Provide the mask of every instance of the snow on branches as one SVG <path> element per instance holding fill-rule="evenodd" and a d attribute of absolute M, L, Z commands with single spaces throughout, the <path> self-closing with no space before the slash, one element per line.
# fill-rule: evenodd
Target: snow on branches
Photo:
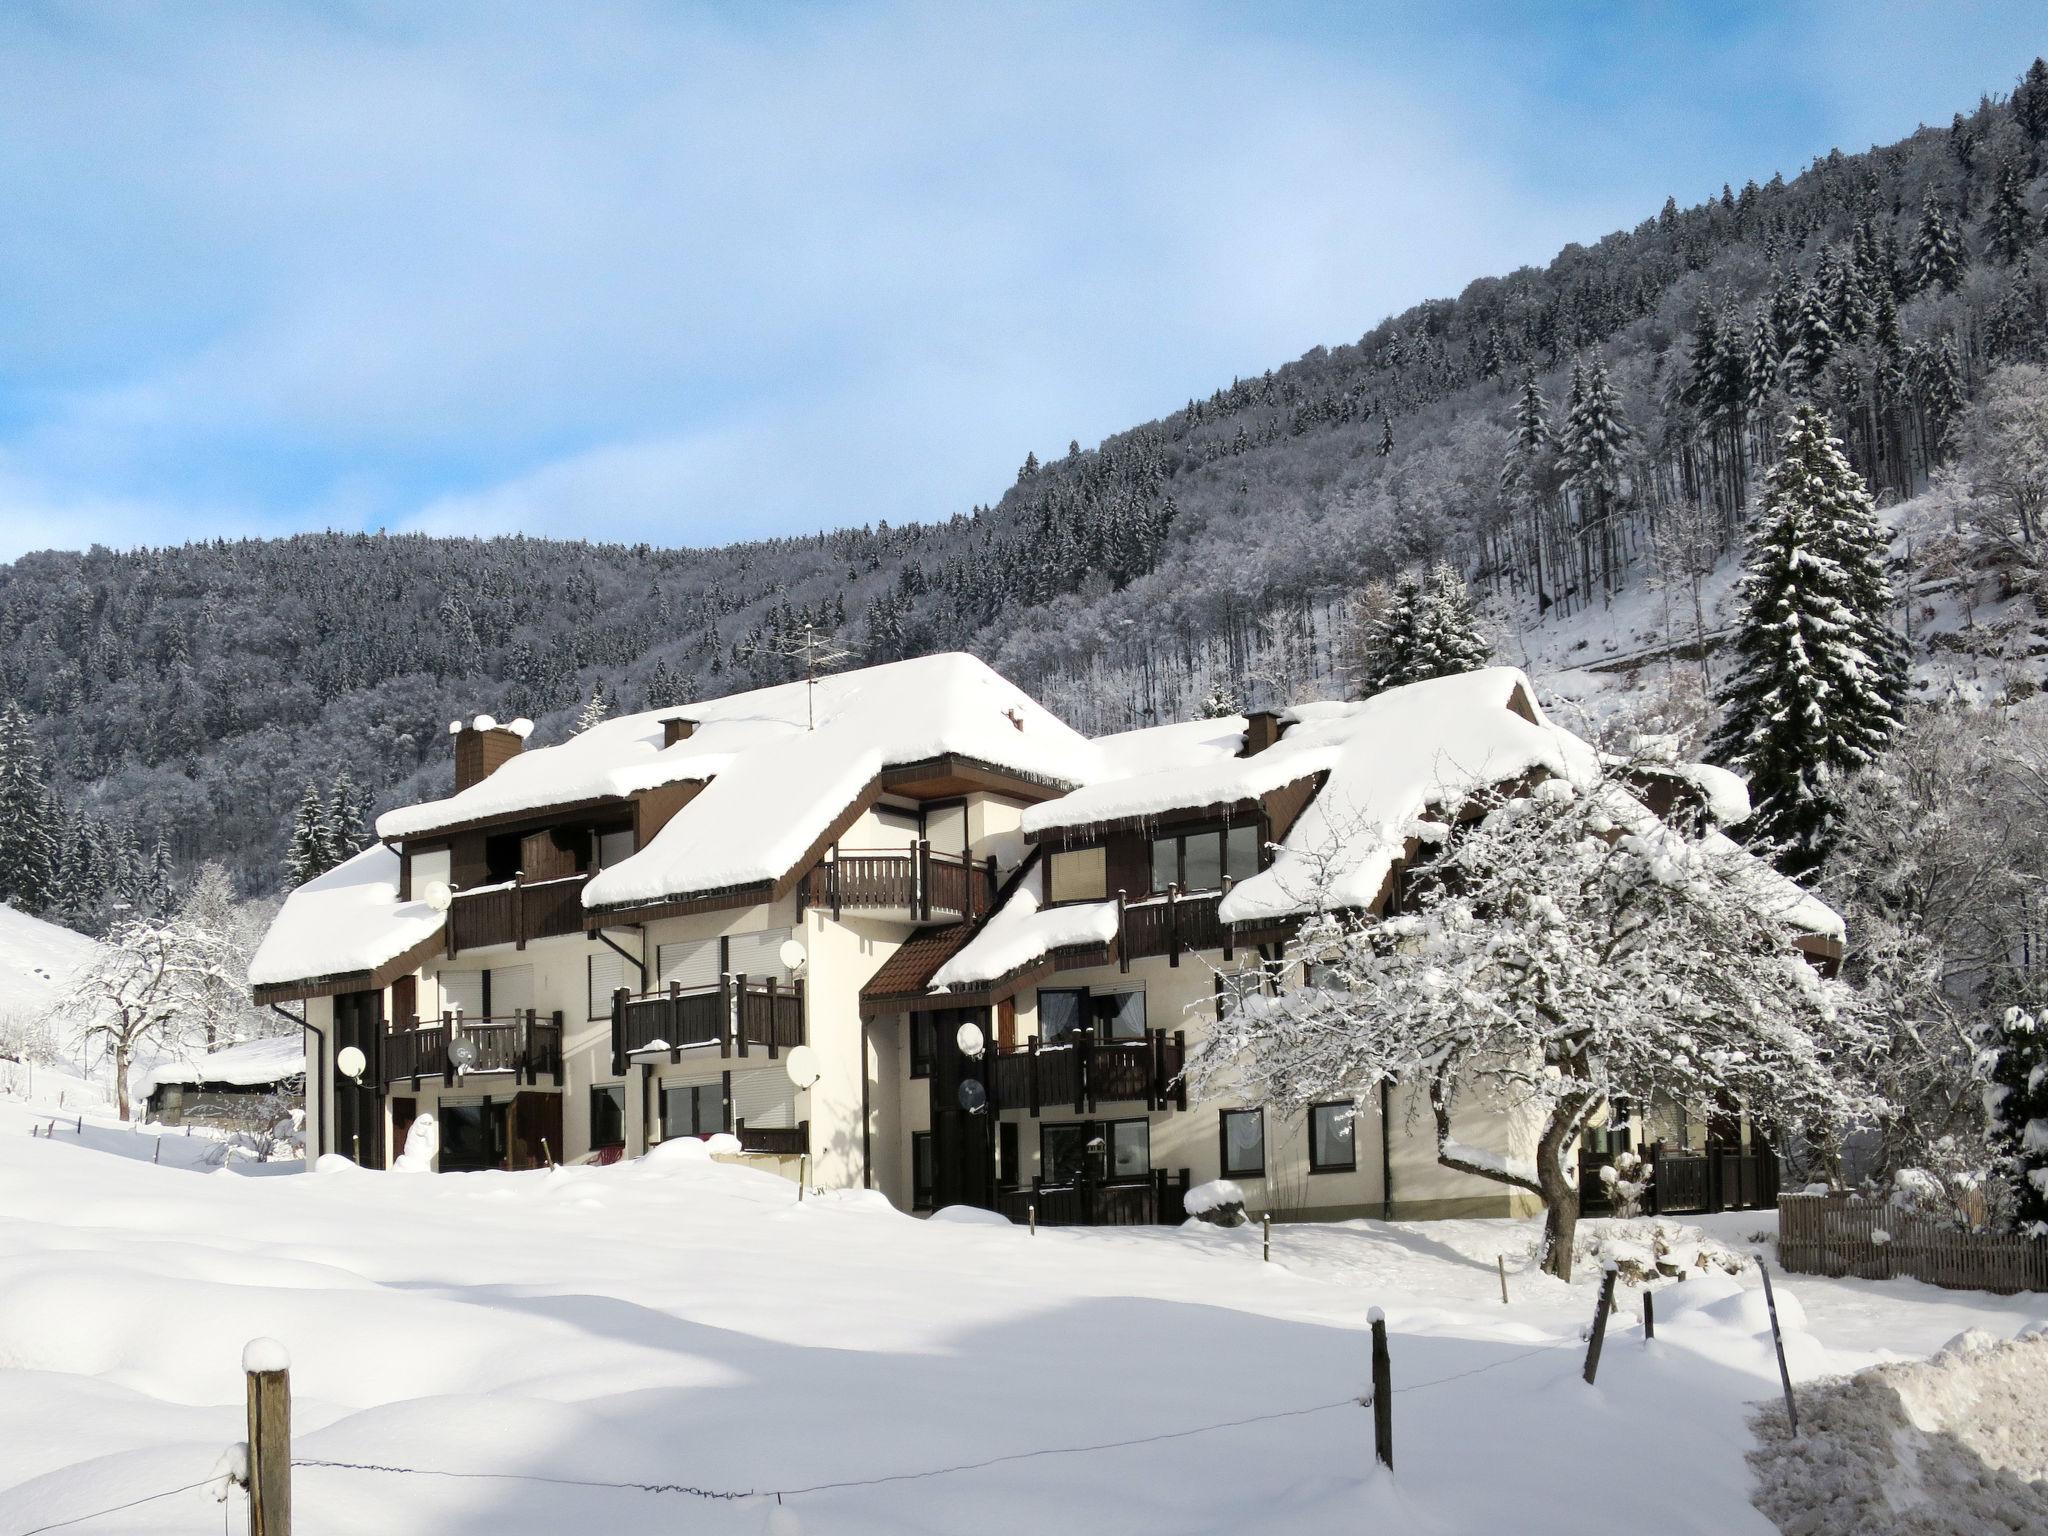
<path fill-rule="evenodd" d="M 1874 1031 L 1850 992 L 1812 967 L 1796 943 L 1805 894 L 1720 835 L 1694 836 L 1659 821 L 1623 788 L 1623 769 L 1576 784 L 1556 779 L 1478 793 L 1436 810 L 1445 833 L 1402 878 L 1392 915 L 1322 910 L 1306 920 L 1287 947 L 1275 980 L 1305 973 L 1314 983 L 1247 1001 L 1227 1014 L 1189 1060 L 1188 1080 L 1201 1096 L 1288 1105 L 1363 1095 L 1385 1079 L 1420 1085 L 1435 1119 L 1440 1164 L 1540 1196 L 1547 1209 L 1545 1266 L 1568 1277 L 1578 1203 L 1574 1149 L 1589 1116 L 1610 1099 L 1648 1105 L 1658 1095 L 1690 1105 L 1740 1105 L 1762 1120 L 1824 1133 L 1868 1116 L 1873 1098 L 1844 1067 L 1872 1049 Z M 1479 1109 L 1531 1117 L 1540 1127 L 1533 1161 L 1478 1153 L 1452 1138 L 1452 1114 L 1468 1099 Z"/>

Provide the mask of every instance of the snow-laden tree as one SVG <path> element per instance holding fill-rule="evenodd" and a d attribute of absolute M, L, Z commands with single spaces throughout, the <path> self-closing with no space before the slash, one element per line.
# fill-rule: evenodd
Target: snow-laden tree
<path fill-rule="evenodd" d="M 1981 1064 L 1985 1081 L 1985 1107 L 1994 1124 L 1994 1134 L 2006 1154 L 2012 1171 L 2015 1226 L 2030 1236 L 2048 1239 L 2048 1011 L 2033 1012 L 2014 1006 L 1986 1030 Z"/>
<path fill-rule="evenodd" d="M 11 700 L 0 708 L 0 902 L 34 914 L 44 911 L 55 899 L 56 849 L 50 802 L 41 756 L 23 714 Z"/>
<path fill-rule="evenodd" d="M 1414 1085 L 1434 1118 L 1438 1161 L 1445 1167 L 1537 1196 L 1546 1207 L 1543 1268 L 1569 1279 L 1579 1202 L 1575 1155 L 1581 1133 L 1596 1108 L 1618 1099 L 1645 1105 L 1662 1096 L 1699 1109 L 1741 1106 L 1763 1125 L 1831 1136 L 1876 1108 L 1854 1070 L 1877 1042 L 1853 994 L 1805 961 L 1790 917 L 1803 894 L 1721 837 L 1697 838 L 1656 820 L 1613 778 L 1576 785 L 1552 778 L 1525 794 L 1493 791 L 1438 809 L 1443 819 L 1410 829 L 1435 849 L 1406 879 L 1400 914 L 1380 920 L 1358 912 L 1322 911 L 1305 920 L 1274 970 L 1280 979 L 1311 973 L 1315 982 L 1241 1004 L 1191 1053 L 1187 1077 L 1198 1095 L 1293 1108 L 1330 1099 L 1364 1099 L 1385 1080 Z M 1460 1110 L 1534 1120 L 1534 1158 L 1517 1160 L 1460 1143 L 1453 1132 Z"/>
<path fill-rule="evenodd" d="M 1884 566 L 1886 541 L 1863 481 L 1850 467 L 1818 408 L 1805 404 L 1794 409 L 1755 524 L 1739 593 L 1738 665 L 1721 690 L 1724 717 L 1709 749 L 1716 759 L 1748 775 L 1754 811 L 1749 830 L 1772 845 L 1787 873 L 1804 873 L 1819 865 L 1835 832 L 1847 778 L 1875 760 L 1896 727 L 1904 683 L 1904 650 L 1890 627 L 1891 593 Z"/>
<path fill-rule="evenodd" d="M 594 684 L 590 695 L 579 711 L 572 728 L 574 734 L 582 734 L 608 717 L 611 710 L 601 681 Z"/>
<path fill-rule="evenodd" d="M 252 1011 L 246 981 L 248 962 L 262 934 L 249 905 L 238 900 L 230 877 L 222 866 L 209 860 L 200 870 L 167 927 L 177 962 L 171 973 L 172 992 L 177 1008 L 177 1037 L 192 1051 L 210 1051 L 253 1036 L 262 1017 Z"/>
<path fill-rule="evenodd" d="M 309 780 L 304 784 L 300 800 L 295 810 L 286 852 L 286 865 L 289 881 L 294 886 L 301 885 L 332 868 L 337 862 L 334 830 L 327 801 L 316 784 Z"/>
<path fill-rule="evenodd" d="M 1359 697 L 1369 697 L 1392 687 L 1470 671 L 1487 665 L 1492 649 L 1478 627 L 1463 577 L 1447 563 L 1439 562 L 1422 579 L 1406 578 L 1400 582 L 1368 622 L 1357 685 Z"/>
<path fill-rule="evenodd" d="M 130 1074 L 132 1065 L 143 1050 L 168 1053 L 178 1045 L 178 1025 L 186 1005 L 187 967 L 192 960 L 174 923 L 134 919 L 118 924 L 90 963 L 75 978 L 69 993 L 51 1009 L 51 1024 L 70 1027 L 95 1065 L 112 1064 L 120 1119 L 131 1118 Z"/>
<path fill-rule="evenodd" d="M 1933 193 L 1929 192 L 1923 202 L 1914 251 L 1914 289 L 1924 291 L 1935 288 L 1952 293 L 1959 286 L 1968 257 L 1961 236 L 1949 219 L 1945 209 Z"/>
<path fill-rule="evenodd" d="M 1961 435 L 1965 450 L 1959 466 L 1972 487 L 1979 523 L 2028 567 L 2038 571 L 2048 559 L 2041 549 L 2048 526 L 2048 370 L 2033 364 L 2013 364 L 1996 369 L 1989 377 L 1978 400 L 1964 412 Z"/>

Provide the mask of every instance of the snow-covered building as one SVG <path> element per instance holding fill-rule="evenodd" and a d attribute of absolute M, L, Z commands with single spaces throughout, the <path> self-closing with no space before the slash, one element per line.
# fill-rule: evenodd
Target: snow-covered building
<path fill-rule="evenodd" d="M 1372 1105 L 1316 1105 L 1291 1116 L 1187 1100 L 1178 1069 L 1190 1044 L 1272 956 L 1314 902 L 1379 911 L 1395 896 L 1419 815 L 1457 789 L 1571 771 L 1592 749 L 1543 718 L 1521 673 L 1498 668 L 1344 703 L 1083 738 L 975 658 L 954 654 L 912 660 L 606 721 L 557 746 L 526 750 L 523 723 L 456 722 L 456 792 L 379 818 L 379 845 L 292 893 L 251 965 L 257 1002 L 303 1007 L 310 1065 L 308 1147 L 388 1165 L 418 1114 L 437 1116 L 440 1168 L 529 1167 L 554 1159 L 632 1155 L 663 1139 L 729 1131 L 762 1156 L 808 1156 L 816 1183 L 880 1189 L 904 1209 L 971 1203 L 1057 1220 L 1171 1220 L 1187 1185 L 1229 1177 L 1261 1208 L 1285 1214 L 1492 1214 L 1518 1200 L 1501 1185 L 1444 1169 L 1397 1092 Z M 1501 1113 L 1458 1127 L 1461 1142 L 1519 1158 L 1530 1130 Z M 1813 903 L 1801 917 L 1820 953 L 1840 940 L 1834 915 Z M 1729 785 L 1672 775 L 1660 794 L 1729 799 Z M 785 1058 L 808 1045 L 817 1080 L 798 1087 Z"/>
<path fill-rule="evenodd" d="M 304 1088 L 306 1055 L 302 1039 L 296 1034 L 251 1040 L 187 1059 L 166 1057 L 145 1069 L 135 1091 L 146 1107 L 146 1119 L 169 1125 L 231 1120 L 244 1113 L 247 1106 L 278 1098 L 296 1099 Z"/>

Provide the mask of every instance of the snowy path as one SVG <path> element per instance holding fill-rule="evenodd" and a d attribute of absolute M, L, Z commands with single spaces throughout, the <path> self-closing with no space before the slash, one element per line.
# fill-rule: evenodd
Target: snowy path
<path fill-rule="evenodd" d="M 293 1356 L 297 1450 L 301 1457 L 567 1479 L 687 1483 L 724 1492 L 858 1482 L 1076 1445 L 1148 1439 L 1120 1449 L 999 1461 L 975 1471 L 791 1495 L 777 1528 L 816 1532 L 1214 1532 L 1358 1529 L 1381 1517 L 1418 1531 L 1580 1530 L 1588 1507 L 1667 1531 L 1768 1533 L 1748 1501 L 1746 1403 L 1774 1391 L 1768 1344 L 1747 1327 L 1747 1294 L 1674 1318 L 1651 1349 L 1618 1320 L 1596 1389 L 1581 1383 L 1579 1334 L 1593 1291 L 1513 1271 L 1533 1228 L 1508 1221 L 1279 1229 L 1274 1266 L 1259 1263 L 1257 1229 L 1065 1232 L 907 1219 L 860 1195 L 795 1203 L 790 1184 L 756 1173 L 665 1157 L 614 1169 L 429 1178 L 351 1173 L 263 1179 L 173 1169 L 36 1139 L 0 1105 L 0 1536 L 203 1478 L 241 1427 L 240 1345 L 259 1333 L 283 1339 Z M 305 1468 L 296 1477 L 301 1532 L 550 1533 L 594 1526 L 754 1533 L 770 1527 L 764 1505 L 631 1491 Z M 2007 1335 L 2048 1304 L 1794 1280 L 1817 1341 L 1795 1339 L 1795 1364 L 1805 1374 L 1936 1346 L 1967 1321 Z M 1397 1480 L 1371 1473 L 1365 1317 L 1383 1305 L 1394 1337 Z M 201 1490 L 73 1528 L 91 1532 L 211 1533 L 223 1511 Z M 1343 1406 L 1177 1438 L 1149 1437 L 1328 1404 Z M 1501 1307 L 1493 1254 L 1508 1251 L 1513 1306 Z"/>

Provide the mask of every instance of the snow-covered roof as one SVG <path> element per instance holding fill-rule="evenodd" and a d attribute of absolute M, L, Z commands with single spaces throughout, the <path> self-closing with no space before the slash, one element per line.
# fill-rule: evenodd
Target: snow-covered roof
<path fill-rule="evenodd" d="M 1065 946 L 1106 944 L 1118 935 L 1118 911 L 1115 901 L 1042 907 L 1033 882 L 1026 878 L 967 944 L 932 975 L 929 985 L 933 991 L 988 983 L 1010 975 Z"/>
<path fill-rule="evenodd" d="M 777 792 L 831 794 L 840 782 L 835 761 L 853 757 L 888 766 L 953 753 L 1062 783 L 1080 782 L 1091 763 L 1087 741 L 973 656 L 949 653 L 823 676 L 815 684 L 816 733 L 809 731 L 807 684 L 797 682 L 605 720 L 560 744 L 521 752 L 475 785 L 448 797 L 390 811 L 377 819 L 377 835 L 388 840 L 553 806 L 617 798 L 672 782 L 716 780 L 730 769 L 742 784 L 794 755 L 811 761 L 813 776 L 780 774 Z M 713 803 L 735 801 L 764 820 L 800 809 L 787 801 L 743 794 L 734 784 Z M 664 747 L 665 722 L 679 717 L 696 722 L 690 736 Z M 605 888 L 640 887 L 641 879 L 625 877 L 630 861 L 617 866 Z M 734 883 L 691 876 L 691 885 Z M 667 860 L 657 859 L 638 872 L 644 877 Z M 592 893 L 594 903 L 629 899 Z"/>
<path fill-rule="evenodd" d="M 273 1084 L 304 1075 L 305 1053 L 300 1035 L 290 1034 L 253 1040 L 188 1059 L 166 1059 L 152 1064 L 142 1075 L 137 1094 L 146 1098 L 159 1085 L 213 1083 L 246 1086 Z"/>
<path fill-rule="evenodd" d="M 292 891 L 250 961 L 249 982 L 260 987 L 374 970 L 432 938 L 441 928 L 444 917 L 421 901 L 398 901 L 399 858 L 392 850 L 377 844 Z"/>
<path fill-rule="evenodd" d="M 659 744 L 660 720 L 680 713 L 698 722 L 691 737 L 639 764 L 634 773 L 646 784 L 657 771 L 673 778 L 711 779 L 640 852 L 591 878 L 583 893 L 586 907 L 604 907 L 774 880 L 786 875 L 882 769 L 952 755 L 1061 785 L 1081 782 L 1093 768 L 1092 744 L 975 657 L 952 652 L 828 676 L 816 683 L 816 729 L 807 729 L 806 684 L 796 683 L 632 718 Z M 532 767 L 563 747 L 531 753 L 484 782 L 490 784 L 513 766 Z"/>
<path fill-rule="evenodd" d="M 1242 715 L 1168 723 L 1095 738 L 1091 744 L 1093 760 L 1088 776 L 1090 782 L 1124 779 L 1167 769 L 1186 768 L 1236 759 L 1241 749 L 1247 722 Z"/>

